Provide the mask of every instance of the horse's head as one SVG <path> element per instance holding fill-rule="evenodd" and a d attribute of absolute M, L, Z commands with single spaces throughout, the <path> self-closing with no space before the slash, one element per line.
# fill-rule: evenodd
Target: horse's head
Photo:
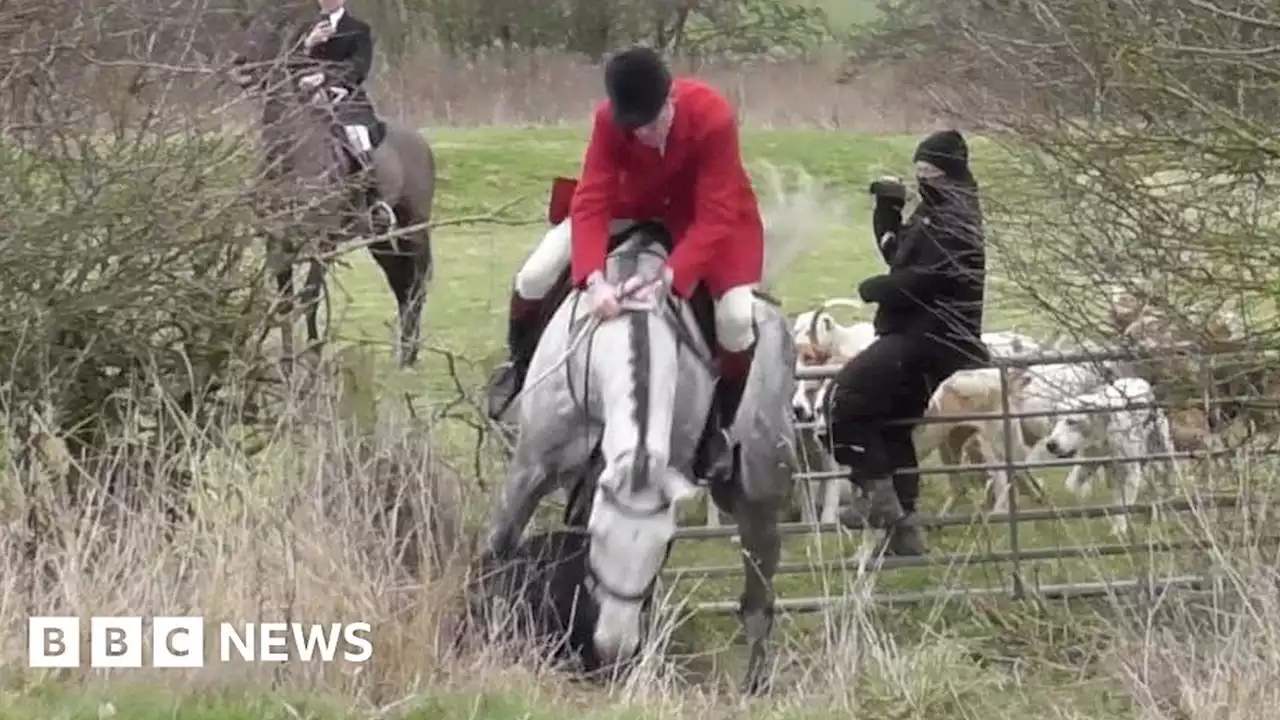
<path fill-rule="evenodd" d="M 599 480 L 588 524 L 590 543 L 588 556 L 590 588 L 599 609 L 594 641 L 596 652 L 606 662 L 624 660 L 634 656 L 643 638 L 643 610 L 652 593 L 658 576 L 665 564 L 677 529 L 677 509 L 682 502 L 696 496 L 700 491 L 691 481 L 670 467 L 666 458 L 649 454 L 642 443 L 636 452 L 627 453 L 608 462 Z"/>
<path fill-rule="evenodd" d="M 600 447 L 606 463 L 598 482 L 588 525 L 590 536 L 589 559 L 591 590 L 599 609 L 593 643 L 604 662 L 622 661 L 634 655 L 643 639 L 642 612 L 666 560 L 676 529 L 676 511 L 680 503 L 697 495 L 700 490 L 671 465 L 672 434 L 678 417 L 690 416 L 686 398 L 677 397 L 677 382 L 680 375 L 678 325 L 663 302 L 629 305 L 624 300 L 624 314 L 599 326 L 592 343 L 590 376 L 603 403 L 604 431 Z M 621 284 L 630 276 L 656 277 L 666 257 L 660 234 L 641 227 L 630 232 L 630 237 L 610 255 L 607 272 L 610 281 Z"/>

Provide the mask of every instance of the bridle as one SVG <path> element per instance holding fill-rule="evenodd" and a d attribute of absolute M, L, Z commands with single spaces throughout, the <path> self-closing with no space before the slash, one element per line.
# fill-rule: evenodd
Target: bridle
<path fill-rule="evenodd" d="M 715 377 L 719 370 L 708 354 L 702 352 L 686 323 L 682 319 L 677 299 L 667 296 L 655 307 L 628 304 L 625 296 L 619 301 L 632 326 L 633 343 L 648 346 L 647 314 L 656 313 L 675 334 L 677 354 L 688 351 Z M 623 592 L 605 582 L 595 567 L 588 548 L 584 582 L 589 591 L 602 593 L 616 601 L 629 604 L 643 603 L 650 597 L 661 573 L 656 572 L 647 585 L 637 593 Z M 619 514 L 633 520 L 650 520 L 671 512 L 671 502 L 664 497 L 662 501 L 650 507 L 638 507 L 625 502 L 611 486 L 599 485 L 597 498 Z M 588 426 L 592 419 L 587 408 L 590 396 L 590 372 L 585 372 L 582 397 L 575 395 L 570 359 L 574 349 L 571 345 L 562 362 L 566 376 L 566 383 L 577 410 Z M 581 331 L 586 333 L 585 365 L 589 368 L 598 324 L 586 325 L 595 318 L 585 315 L 570 325 L 570 337 L 577 337 Z M 651 480 L 648 476 L 648 458 L 642 447 L 636 455 L 630 482 L 641 488 Z M 649 247 L 647 243 L 630 251 L 623 259 L 633 270 L 622 275 L 631 276 L 641 256 L 647 255 L 661 260 L 664 256 Z M 622 232 L 619 245 L 644 227 L 640 223 Z M 666 564 L 674 544 L 674 538 L 668 541 L 659 569 Z M 582 296 L 580 292 L 575 298 L 571 317 L 576 315 Z M 587 483 L 584 479 L 575 490 L 576 494 Z M 576 498 L 570 498 L 570 508 L 576 503 Z M 647 369 L 643 373 L 647 382 Z"/>

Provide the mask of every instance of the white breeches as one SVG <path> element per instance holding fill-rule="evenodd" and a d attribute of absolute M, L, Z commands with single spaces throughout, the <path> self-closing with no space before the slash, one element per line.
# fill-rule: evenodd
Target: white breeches
<path fill-rule="evenodd" d="M 541 300 L 549 294 L 560 275 L 571 263 L 571 247 L 570 220 L 567 219 L 549 230 L 528 257 L 515 275 L 514 287 L 517 294 L 526 300 Z"/>
<path fill-rule="evenodd" d="M 349 142 L 361 152 L 370 152 L 372 149 L 371 139 L 368 128 L 363 125 L 344 125 L 343 127 Z"/>
<path fill-rule="evenodd" d="M 571 263 L 571 243 L 570 220 L 567 219 L 549 230 L 516 273 L 514 284 L 516 293 L 525 299 L 538 300 L 549 294 L 560 275 Z M 716 301 L 714 313 L 717 339 L 722 348 L 730 352 L 741 352 L 749 349 L 755 341 L 753 284 L 731 288 Z M 616 233 L 630 225 L 631 220 L 614 220 L 609 231 Z"/>
<path fill-rule="evenodd" d="M 742 352 L 750 349 L 755 341 L 754 312 L 754 287 L 750 285 L 732 287 L 715 302 L 715 326 L 718 343 L 725 350 L 731 352 Z"/>

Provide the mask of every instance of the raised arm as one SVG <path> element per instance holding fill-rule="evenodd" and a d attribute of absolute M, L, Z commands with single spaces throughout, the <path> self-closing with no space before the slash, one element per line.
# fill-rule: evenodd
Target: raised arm
<path fill-rule="evenodd" d="M 980 227 L 969 227 L 972 221 L 953 215 L 942 219 L 934 215 L 911 227 L 905 240 L 917 246 L 911 262 L 891 269 L 889 273 L 866 279 L 858 289 L 863 301 L 887 304 L 917 304 L 929 301 L 938 295 L 961 296 L 983 256 Z"/>
<path fill-rule="evenodd" d="M 873 212 L 873 223 L 874 241 L 886 263 L 892 265 L 898 248 L 902 226 L 902 213 L 905 203 L 906 188 L 899 179 L 892 177 L 884 177 L 872 183 L 869 190 L 875 204 Z"/>

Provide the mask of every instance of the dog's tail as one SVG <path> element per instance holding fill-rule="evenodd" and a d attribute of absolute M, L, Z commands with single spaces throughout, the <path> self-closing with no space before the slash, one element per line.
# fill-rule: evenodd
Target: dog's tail
<path fill-rule="evenodd" d="M 851 298 L 845 298 L 837 297 L 835 298 L 829 298 L 823 302 L 818 311 L 825 311 L 835 307 L 845 307 L 857 309 L 862 309 L 866 305 L 859 300 Z"/>

